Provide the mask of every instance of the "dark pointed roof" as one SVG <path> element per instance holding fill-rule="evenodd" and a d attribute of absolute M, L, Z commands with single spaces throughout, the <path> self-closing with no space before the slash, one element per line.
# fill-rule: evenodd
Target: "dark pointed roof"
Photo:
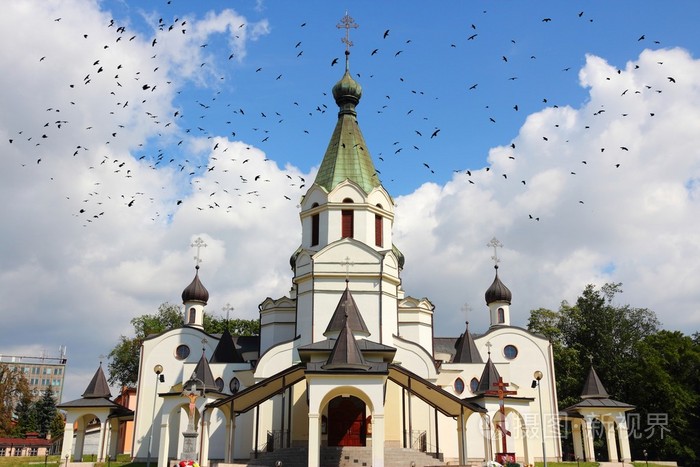
<path fill-rule="evenodd" d="M 510 290 L 502 283 L 498 275 L 498 266 L 495 266 L 496 272 L 494 280 L 490 287 L 489 287 L 485 293 L 485 299 L 487 305 L 494 302 L 501 301 L 506 302 L 510 305 L 512 298 L 512 294 Z"/>
<path fill-rule="evenodd" d="M 592 364 L 582 390 L 581 396 L 582 400 L 577 403 L 563 410 L 568 414 L 574 416 L 579 416 L 585 408 L 586 411 L 603 409 L 608 412 L 614 411 L 623 412 L 631 410 L 635 408 L 633 405 L 611 399 L 594 369 Z"/>
<path fill-rule="evenodd" d="M 347 323 L 351 331 L 356 334 L 369 337 L 370 333 L 362 317 L 349 289 L 347 279 L 346 281 L 346 288 L 342 295 L 327 327 L 324 332 L 324 336 L 328 337 L 331 333 L 340 332 Z"/>
<path fill-rule="evenodd" d="M 587 377 L 582 390 L 581 395 L 581 399 L 601 399 L 608 398 L 609 396 L 597 374 L 592 366 L 591 366 Z"/>
<path fill-rule="evenodd" d="M 469 324 L 467 320 L 465 332 L 457 341 L 455 345 L 456 352 L 454 357 L 452 363 L 483 363 L 483 361 L 468 328 Z"/>
<path fill-rule="evenodd" d="M 483 394 L 487 391 L 494 389 L 494 383 L 498 383 L 500 376 L 496 368 L 489 355 L 489 357 L 486 363 L 477 387 L 476 394 Z"/>
<path fill-rule="evenodd" d="M 199 267 L 197 264 L 196 268 L 196 273 L 194 278 L 190 284 L 184 289 L 182 293 L 182 297 L 183 303 L 191 302 L 192 301 L 201 302 L 205 304 L 207 303 L 209 296 L 208 292 L 201 282 L 198 276 Z"/>
<path fill-rule="evenodd" d="M 198 380 L 204 383 L 204 388 L 205 392 L 208 391 L 218 392 L 219 391 L 214 378 L 210 367 L 205 355 L 203 351 L 200 359 L 196 366 L 192 376 Z"/>
<path fill-rule="evenodd" d="M 321 367 L 325 370 L 368 370 L 371 366 L 366 363 L 349 326 L 349 321 L 346 316 L 345 322 L 326 363 Z"/>
<path fill-rule="evenodd" d="M 212 356 L 210 363 L 244 363 L 243 357 L 234 344 L 232 336 L 227 327 L 222 334 L 215 350 Z"/>
<path fill-rule="evenodd" d="M 339 108 L 338 120 L 314 182 L 330 192 L 340 183 L 347 179 L 356 183 L 368 194 L 373 188 L 381 186 L 379 178 L 356 118 L 357 114 L 355 108 L 358 104 L 362 94 L 362 88 L 351 76 L 347 67 L 344 75 L 334 86 L 332 90 L 334 98 Z"/>
<path fill-rule="evenodd" d="M 93 377 L 82 396 L 85 399 L 108 398 L 107 399 L 111 398 L 111 392 L 107 380 L 100 364 Z"/>

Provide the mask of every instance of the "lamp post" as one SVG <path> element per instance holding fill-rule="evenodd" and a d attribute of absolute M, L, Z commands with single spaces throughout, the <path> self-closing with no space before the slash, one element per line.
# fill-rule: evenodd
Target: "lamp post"
<path fill-rule="evenodd" d="M 543 461 L 544 467 L 547 467 L 546 451 L 545 444 L 545 425 L 544 421 L 542 405 L 541 388 L 541 380 L 543 377 L 543 373 L 538 370 L 534 372 L 533 377 L 535 378 L 532 383 L 532 388 L 537 387 L 538 391 L 539 406 L 542 443 L 542 449 Z"/>
<path fill-rule="evenodd" d="M 155 416 L 155 411 L 158 393 L 158 386 L 159 382 L 164 381 L 164 375 L 162 375 L 163 369 L 162 365 L 158 364 L 154 366 L 154 371 L 156 375 L 156 382 L 155 386 L 153 402 L 152 415 L 151 420 L 152 424 L 149 436 L 148 454 L 147 461 L 147 467 L 150 467 L 151 459 L 151 455 L 153 435 L 153 431 L 156 425 Z"/>

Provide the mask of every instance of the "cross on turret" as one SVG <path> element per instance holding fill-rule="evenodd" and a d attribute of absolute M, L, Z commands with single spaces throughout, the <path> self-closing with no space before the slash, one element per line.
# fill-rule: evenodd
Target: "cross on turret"
<path fill-rule="evenodd" d="M 494 260 L 495 267 L 498 268 L 498 264 L 500 261 L 499 257 L 498 259 L 498 254 L 497 249 L 503 247 L 503 244 L 495 237 L 494 236 L 488 244 L 487 242 L 487 247 L 492 247 L 494 250 L 494 255 L 490 258 Z"/>
<path fill-rule="evenodd" d="M 349 30 L 352 28 L 357 28 L 360 26 L 354 22 L 354 19 L 348 15 L 347 10 L 345 15 L 336 26 L 337 28 L 341 29 L 345 29 L 345 37 L 341 38 L 341 41 L 346 45 L 346 49 L 345 53 L 346 57 L 346 72 L 349 68 L 349 61 L 350 47 L 354 45 L 352 41 L 350 41 L 349 36 Z"/>
<path fill-rule="evenodd" d="M 200 257 L 200 251 L 202 247 L 207 247 L 207 244 L 200 238 L 202 237 L 198 237 L 191 245 L 191 247 L 193 247 L 197 249 L 196 255 L 194 257 L 196 264 L 197 269 L 199 265 L 202 261 Z"/>
<path fill-rule="evenodd" d="M 349 256 L 345 258 L 343 263 L 341 263 L 345 266 L 346 274 L 346 283 L 349 282 L 349 272 L 350 266 L 353 266 L 354 264 L 351 260 Z"/>

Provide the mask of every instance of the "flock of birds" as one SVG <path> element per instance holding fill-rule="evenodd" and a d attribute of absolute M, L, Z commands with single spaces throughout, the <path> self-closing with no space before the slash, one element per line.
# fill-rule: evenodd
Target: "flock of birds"
<path fill-rule="evenodd" d="M 229 213 L 237 210 L 236 198 L 263 206 L 274 196 L 294 203 L 309 184 L 301 176 L 268 169 L 275 163 L 266 158 L 261 165 L 255 157 L 230 156 L 254 150 L 253 146 L 265 148 L 286 124 L 298 126 L 296 142 L 285 138 L 287 145 L 307 145 L 313 128 L 319 126 L 318 117 L 323 115 L 324 125 L 329 128 L 335 123 L 335 107 L 328 91 L 332 83 L 319 91 L 318 102 L 303 102 L 303 96 L 290 96 L 285 109 L 247 108 L 224 98 L 221 89 L 189 100 L 175 98 L 177 109 L 167 115 L 154 111 L 150 101 L 174 83 L 157 65 L 161 48 L 170 40 L 170 35 L 188 35 L 189 21 L 173 15 L 173 20 L 158 19 L 154 38 L 146 40 L 114 19 L 105 25 L 113 40 L 101 45 L 101 54 L 89 63 L 75 65 L 82 78 L 64 84 L 75 94 L 66 101 L 50 103 L 45 110 L 47 117 L 42 128 L 18 128 L 7 143 L 25 146 L 26 153 L 35 155 L 34 159 L 20 162 L 27 168 L 41 168 L 51 156 L 49 141 L 71 126 L 71 117 L 80 112 L 81 101 L 90 98 L 80 90 L 97 84 L 111 90 L 104 97 L 106 114 L 95 117 L 95 122 L 82 129 L 71 128 L 74 135 L 103 135 L 102 147 L 107 149 L 101 159 L 92 158 L 88 170 L 95 172 L 93 186 L 80 200 L 68 200 L 75 203 L 74 216 L 87 224 L 95 222 L 105 215 L 107 198 L 129 209 L 143 201 L 153 202 L 155 196 L 142 192 L 104 193 L 99 186 L 108 184 L 107 177 L 133 178 L 139 170 L 169 168 L 179 179 L 191 182 L 190 193 L 201 191 L 206 194 L 196 208 L 201 211 L 224 209 Z M 414 155 L 409 159 L 432 176 L 445 168 L 437 166 L 434 142 L 443 137 L 445 128 L 435 122 L 439 119 L 424 111 L 414 99 L 437 99 L 435 90 L 403 89 L 404 94 L 394 98 L 389 94 L 374 102 L 375 109 L 358 109 L 361 121 L 366 112 L 403 114 L 405 118 L 414 118 L 404 126 L 404 138 L 392 142 L 368 140 L 370 147 L 381 149 L 373 156 L 380 178 L 387 158 L 397 159 L 410 152 Z M 365 52 L 371 59 L 363 59 L 354 75 L 369 81 L 375 76 L 360 69 L 372 69 L 372 60 L 380 59 L 385 61 L 407 55 L 414 41 L 409 38 L 394 39 L 392 29 L 386 29 L 373 37 L 359 36 L 372 44 Z M 156 131 L 160 141 L 140 144 L 133 155 L 125 149 L 134 145 L 118 140 L 126 132 L 134 106 Z M 150 44 L 154 66 L 147 70 L 135 70 L 114 61 L 115 51 L 138 40 Z M 467 47 L 480 40 L 481 32 L 476 22 L 468 25 L 459 34 L 461 40 L 444 45 L 452 49 Z M 249 70 L 252 79 L 265 80 L 268 87 L 285 78 L 284 66 L 270 71 L 266 65 Z M 210 153 L 205 156 L 188 153 L 188 138 L 210 139 Z M 70 158 L 79 158 L 96 149 L 76 140 L 70 146 Z M 290 39 L 289 56 L 304 60 L 305 40 Z M 477 170 L 494 171 L 488 166 L 484 168 L 452 168 L 452 172 L 462 174 L 469 185 L 478 183 L 472 175 Z M 487 104 L 483 120 L 494 126 L 502 118 Z M 527 187 L 528 179 L 504 171 L 499 177 Z M 660 93 L 663 89 L 648 87 L 644 89 L 625 89 L 620 98 L 646 92 Z M 466 83 L 462 92 L 467 97 L 482 90 L 481 82 Z M 90 33 L 73 32 L 75 42 L 93 45 Z M 519 157 L 517 145 L 513 141 L 503 153 L 510 161 Z M 343 58 L 329 57 L 329 65 L 341 77 Z M 221 63 L 238 63 L 236 54 L 228 51 L 225 56 L 213 57 Z M 141 95 L 136 102 L 125 99 L 123 90 L 136 88 Z M 328 132 L 314 132 L 315 144 L 325 145 L 330 137 Z M 610 151 L 630 152 L 631 143 L 615 147 L 601 147 L 599 152 Z M 38 51 L 36 59 L 41 66 L 50 66 L 52 58 Z M 581 159 L 579 167 L 572 167 L 569 175 L 574 176 L 590 163 Z M 522 114 L 522 104 L 514 102 L 508 111 Z M 191 65 L 195 68 L 218 68 L 206 61 Z M 520 77 L 509 69 L 506 80 L 514 82 Z M 512 60 L 504 53 L 499 59 L 506 67 Z M 542 96 L 540 106 L 557 106 Z M 406 83 L 400 69 L 396 69 L 399 83 Z M 529 219 L 539 221 L 541 217 L 535 213 L 527 213 Z M 625 165 L 621 157 L 612 167 L 618 169 Z M 607 109 L 601 108 L 594 115 L 602 119 Z M 592 22 L 583 12 L 576 12 L 578 18 Z M 303 22 L 298 25 L 301 37 L 308 23 Z M 173 199 L 173 209 L 182 204 L 184 199 Z M 546 16 L 540 20 L 545 25 L 555 20 Z M 397 170 L 386 169 L 394 177 L 402 176 Z M 542 134 L 542 143 L 546 144 L 552 136 Z M 214 182 L 203 186 L 202 175 Z M 208 50 L 209 43 L 199 44 L 202 51 Z M 120 150 L 115 150 L 111 156 L 109 149 L 119 145 Z M 674 84 L 676 79 L 669 75 L 668 84 Z M 246 24 L 237 26 L 243 35 Z M 636 41 L 646 41 L 645 35 L 640 35 Z M 271 179 L 270 173 L 275 173 L 281 179 Z M 225 137 L 236 143 L 224 143 Z M 267 195 L 283 186 L 282 191 Z M 368 129 L 360 123 L 366 136 Z M 318 152 L 318 163 L 324 153 Z M 60 16 L 53 21 L 61 24 Z"/>

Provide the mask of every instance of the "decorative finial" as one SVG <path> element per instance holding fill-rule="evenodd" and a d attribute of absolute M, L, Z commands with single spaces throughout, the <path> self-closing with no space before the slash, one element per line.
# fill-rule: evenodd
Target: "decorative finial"
<path fill-rule="evenodd" d="M 350 47 L 354 45 L 352 41 L 350 41 L 349 36 L 349 30 L 352 28 L 357 28 L 360 26 L 356 23 L 355 23 L 353 18 L 349 16 L 347 10 L 345 16 L 341 19 L 339 24 L 337 24 L 337 28 L 346 30 L 345 35 L 341 40 L 346 46 L 345 54 L 346 58 L 346 72 L 349 71 L 349 61 Z"/>
<path fill-rule="evenodd" d="M 498 262 L 499 264 L 500 260 L 498 257 L 497 249 L 503 247 L 503 244 L 495 237 L 493 237 L 489 243 L 488 242 L 486 246 L 491 247 L 494 249 L 494 255 L 490 258 L 494 261 L 494 265 L 495 269 L 498 269 Z"/>
<path fill-rule="evenodd" d="M 102 355 L 99 355 L 99 359 L 100 359 L 99 365 L 101 366 L 103 361 L 106 357 L 104 354 L 100 354 Z"/>
<path fill-rule="evenodd" d="M 345 266 L 346 272 L 346 279 L 345 277 L 346 284 L 349 283 L 349 272 L 350 266 L 354 265 L 349 256 L 347 256 L 342 264 L 346 265 Z"/>
<path fill-rule="evenodd" d="M 485 344 L 488 350 L 487 351 L 490 359 L 491 352 L 491 349 L 492 345 L 490 341 L 487 341 L 486 344 Z"/>
<path fill-rule="evenodd" d="M 204 337 L 201 341 L 202 345 L 203 345 L 202 349 L 203 353 L 201 354 L 205 355 L 206 350 L 206 346 L 208 342 L 209 341 L 205 338 Z"/>
<path fill-rule="evenodd" d="M 194 257 L 196 263 L 195 266 L 196 269 L 199 269 L 199 265 L 202 261 L 200 257 L 200 251 L 201 247 L 207 247 L 207 246 L 201 238 L 202 237 L 198 237 L 191 245 L 191 247 L 195 247 L 197 249 L 197 253 Z"/>
<path fill-rule="evenodd" d="M 461 310 L 464 314 L 466 320 L 467 318 L 467 325 L 468 323 L 468 315 L 469 313 L 472 309 L 470 305 L 468 303 L 464 303 L 462 307 L 461 306 Z"/>
<path fill-rule="evenodd" d="M 229 304 L 231 303 L 226 303 L 222 308 L 222 310 L 226 312 L 226 320 L 228 323 L 229 319 L 229 312 L 234 311 L 234 307 Z"/>

